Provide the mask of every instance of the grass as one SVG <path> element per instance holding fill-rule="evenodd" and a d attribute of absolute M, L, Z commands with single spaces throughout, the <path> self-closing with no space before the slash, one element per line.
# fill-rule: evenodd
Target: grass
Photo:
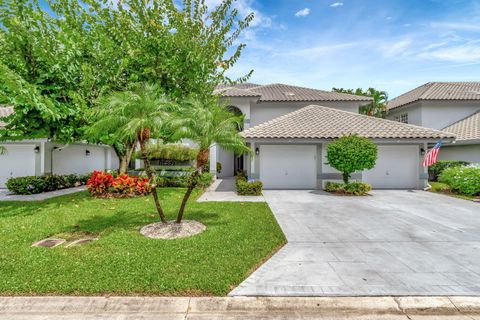
<path fill-rule="evenodd" d="M 432 192 L 444 194 L 458 198 L 466 200 L 473 200 L 478 198 L 478 197 L 460 194 L 456 193 L 452 191 L 449 185 L 444 183 L 438 182 L 434 182 L 430 181 L 429 184 L 433 187 L 429 190 Z"/>
<path fill-rule="evenodd" d="M 207 231 L 194 237 L 174 240 L 158 240 L 146 238 L 139 233 L 140 227 L 158 220 L 151 197 L 144 197 L 129 199 L 93 199 L 86 191 L 39 202 L 0 202 L 0 295 L 39 295 L 54 294 L 87 295 L 105 294 L 126 295 L 224 295 L 241 282 L 266 257 L 285 243 L 285 238 L 266 203 L 198 203 L 193 200 L 187 206 L 186 219 L 195 219 L 207 225 Z M 54 235 L 75 239 L 82 235 L 98 235 L 100 239 L 87 245 L 69 248 L 61 247 L 52 248 L 30 247 L 33 242 Z M 184 189 L 164 188 L 159 193 L 169 219 L 173 219 Z"/>

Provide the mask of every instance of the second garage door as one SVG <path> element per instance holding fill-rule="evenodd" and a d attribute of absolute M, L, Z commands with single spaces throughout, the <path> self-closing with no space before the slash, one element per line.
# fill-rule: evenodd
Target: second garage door
<path fill-rule="evenodd" d="M 418 188 L 419 174 L 419 146 L 378 146 L 378 158 L 374 169 L 363 171 L 362 178 L 363 181 L 371 184 L 373 188 L 410 189 Z"/>
<path fill-rule="evenodd" d="M 262 145 L 260 148 L 260 179 L 263 183 L 265 189 L 316 189 L 316 146 L 304 145 Z"/>
<path fill-rule="evenodd" d="M 34 145 L 13 145 L 5 144 L 6 151 L 5 154 L 0 155 L 0 188 L 5 188 L 6 183 L 9 178 L 21 176 L 28 176 L 35 175 L 35 162 Z"/>

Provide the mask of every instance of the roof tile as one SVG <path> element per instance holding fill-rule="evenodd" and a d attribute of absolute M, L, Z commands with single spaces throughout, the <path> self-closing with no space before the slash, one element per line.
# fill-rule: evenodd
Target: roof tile
<path fill-rule="evenodd" d="M 449 132 L 456 135 L 458 141 L 475 140 L 480 140 L 480 111 L 477 112 L 463 119 L 458 121 L 443 129 L 443 131 Z"/>
<path fill-rule="evenodd" d="M 242 136 L 246 138 L 301 138 L 324 139 L 332 139 L 351 134 L 357 134 L 364 137 L 375 139 L 435 139 L 455 138 L 454 134 L 448 133 L 441 131 L 398 122 L 364 115 L 322 106 L 315 105 L 311 105 L 267 122 L 248 129 L 242 132 Z"/>

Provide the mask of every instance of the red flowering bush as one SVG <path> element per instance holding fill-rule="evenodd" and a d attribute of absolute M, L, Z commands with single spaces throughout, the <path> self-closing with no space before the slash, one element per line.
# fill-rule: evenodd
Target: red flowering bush
<path fill-rule="evenodd" d="M 110 187 L 111 187 L 114 180 L 113 176 L 111 174 L 100 171 L 93 171 L 92 175 L 88 181 L 87 182 L 87 188 L 91 195 L 97 196 L 105 194 L 108 192 Z"/>
<path fill-rule="evenodd" d="M 87 185 L 88 190 L 93 196 L 106 197 L 128 197 L 136 195 L 145 195 L 151 192 L 151 186 L 148 178 L 139 178 L 135 176 L 130 176 L 127 174 L 122 174 L 115 178 L 111 174 L 99 171 L 94 171 L 91 178 L 88 180 Z"/>

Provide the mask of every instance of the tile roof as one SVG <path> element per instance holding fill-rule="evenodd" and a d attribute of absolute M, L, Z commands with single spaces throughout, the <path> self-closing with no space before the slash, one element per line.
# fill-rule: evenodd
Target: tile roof
<path fill-rule="evenodd" d="M 387 107 L 389 110 L 420 100 L 480 100 L 480 82 L 430 82 L 405 93 L 395 98 L 388 102 Z"/>
<path fill-rule="evenodd" d="M 246 138 L 294 138 L 331 139 L 350 134 L 357 134 L 364 137 L 375 139 L 442 139 L 454 138 L 453 134 L 448 133 L 437 130 L 359 114 L 327 107 L 315 105 L 310 105 L 303 108 L 254 127 L 248 129 L 242 132 L 242 136 Z"/>
<path fill-rule="evenodd" d="M 5 122 L 1 121 L 1 118 L 11 115 L 14 111 L 13 107 L 4 107 L 0 106 L 0 127 L 1 127 L 5 126 Z"/>
<path fill-rule="evenodd" d="M 239 84 L 231 87 L 225 86 L 219 86 L 216 91 L 224 96 L 231 97 L 238 96 L 260 96 L 259 101 L 299 101 L 297 102 L 306 101 L 364 101 L 366 102 L 371 101 L 371 97 L 360 96 L 348 94 L 301 87 L 283 84 L 256 85 L 250 84 Z M 250 92 L 250 95 L 246 92 L 246 91 Z"/>
<path fill-rule="evenodd" d="M 454 123 L 443 129 L 443 131 L 452 133 L 456 135 L 456 140 L 460 141 L 473 140 L 480 140 L 480 111 L 477 112 L 465 118 Z"/>
<path fill-rule="evenodd" d="M 222 84 L 218 85 L 216 89 L 221 89 L 233 87 L 233 88 L 242 89 L 251 89 L 249 88 L 260 86 L 259 84 L 249 83 L 237 83 L 239 84 L 232 85 L 226 84 Z"/>

